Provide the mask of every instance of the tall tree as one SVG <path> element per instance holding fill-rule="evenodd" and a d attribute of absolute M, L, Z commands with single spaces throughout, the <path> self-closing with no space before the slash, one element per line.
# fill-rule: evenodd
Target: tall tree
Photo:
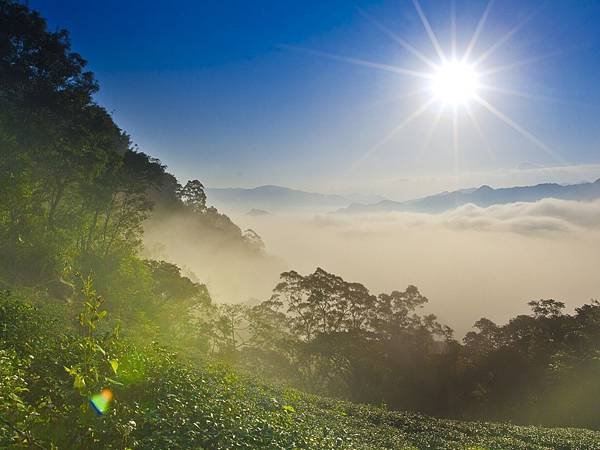
<path fill-rule="evenodd" d="M 203 213 L 207 211 L 206 198 L 207 200 L 203 184 L 197 180 L 190 180 L 179 190 L 179 195 L 183 203 L 194 211 L 199 213 Z"/>

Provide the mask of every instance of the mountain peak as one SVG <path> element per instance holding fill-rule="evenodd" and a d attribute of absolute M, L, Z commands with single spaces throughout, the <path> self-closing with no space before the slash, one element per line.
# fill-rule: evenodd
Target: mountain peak
<path fill-rule="evenodd" d="M 259 186 L 252 189 L 250 190 L 265 191 L 287 191 L 294 190 L 289 188 L 281 186 L 275 185 L 261 185 L 263 186 Z"/>
<path fill-rule="evenodd" d="M 534 202 L 548 198 L 577 201 L 586 201 L 600 199 L 600 178 L 593 183 L 586 183 L 567 185 L 562 185 L 554 183 L 545 183 L 532 186 L 519 186 L 495 189 L 486 184 L 474 189 L 464 189 L 451 192 L 438 194 L 402 202 L 380 202 L 376 204 L 366 205 L 359 208 L 355 206 L 346 209 L 347 211 L 358 212 L 381 211 L 401 211 L 435 213 L 444 212 L 469 203 L 481 207 L 488 207 L 492 205 L 522 202 Z"/>

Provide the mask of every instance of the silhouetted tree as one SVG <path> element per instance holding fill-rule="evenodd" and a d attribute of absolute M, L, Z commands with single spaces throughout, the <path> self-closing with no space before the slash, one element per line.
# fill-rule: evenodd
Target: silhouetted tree
<path fill-rule="evenodd" d="M 194 211 L 200 213 L 205 213 L 207 210 L 206 200 L 207 198 L 205 193 L 203 184 L 197 180 L 192 180 L 187 182 L 185 186 L 180 189 L 179 196 L 183 203 Z"/>

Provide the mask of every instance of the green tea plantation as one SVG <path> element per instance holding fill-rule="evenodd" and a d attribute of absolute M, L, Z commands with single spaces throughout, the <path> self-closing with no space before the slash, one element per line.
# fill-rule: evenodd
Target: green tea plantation
<path fill-rule="evenodd" d="M 600 449 L 600 433 L 588 430 L 442 420 L 411 413 L 398 412 L 306 394 L 296 390 L 268 385 L 247 375 L 240 375 L 223 365 L 193 364 L 162 348 L 156 343 L 140 348 L 100 327 L 104 314 L 98 314 L 92 301 L 87 302 L 76 326 L 72 326 L 57 314 L 39 309 L 4 292 L 0 298 L 0 448 L 90 449 L 378 449 Z M 89 396 L 107 387 L 114 393 L 114 400 L 104 415 L 97 415 L 89 405 Z"/>

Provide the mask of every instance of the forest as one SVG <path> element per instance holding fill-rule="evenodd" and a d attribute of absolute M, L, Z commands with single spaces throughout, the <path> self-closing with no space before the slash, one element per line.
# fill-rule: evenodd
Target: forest
<path fill-rule="evenodd" d="M 0 1 L 0 448 L 407 448 L 598 448 L 600 441 L 600 383 L 600 303 L 592 300 L 568 313 L 560 299 L 529 299 L 530 312 L 500 325 L 482 317 L 462 339 L 433 315 L 422 312 L 429 299 L 415 286 L 401 286 L 390 292 L 374 293 L 361 283 L 348 281 L 319 267 L 307 275 L 291 269 L 282 273 L 269 298 L 238 304 L 214 302 L 206 286 L 171 261 L 148 259 L 144 254 L 144 228 L 177 215 L 186 219 L 184 241 L 210 239 L 243 255 L 265 256 L 269 248 L 255 231 L 242 229 L 211 205 L 199 180 L 179 182 L 160 161 L 139 149 L 94 97 L 100 87 L 82 56 L 72 51 L 68 31 L 50 31 L 44 18 L 19 1 Z M 115 394 L 111 408 L 100 418 L 91 410 L 89 399 L 106 388 Z"/>

